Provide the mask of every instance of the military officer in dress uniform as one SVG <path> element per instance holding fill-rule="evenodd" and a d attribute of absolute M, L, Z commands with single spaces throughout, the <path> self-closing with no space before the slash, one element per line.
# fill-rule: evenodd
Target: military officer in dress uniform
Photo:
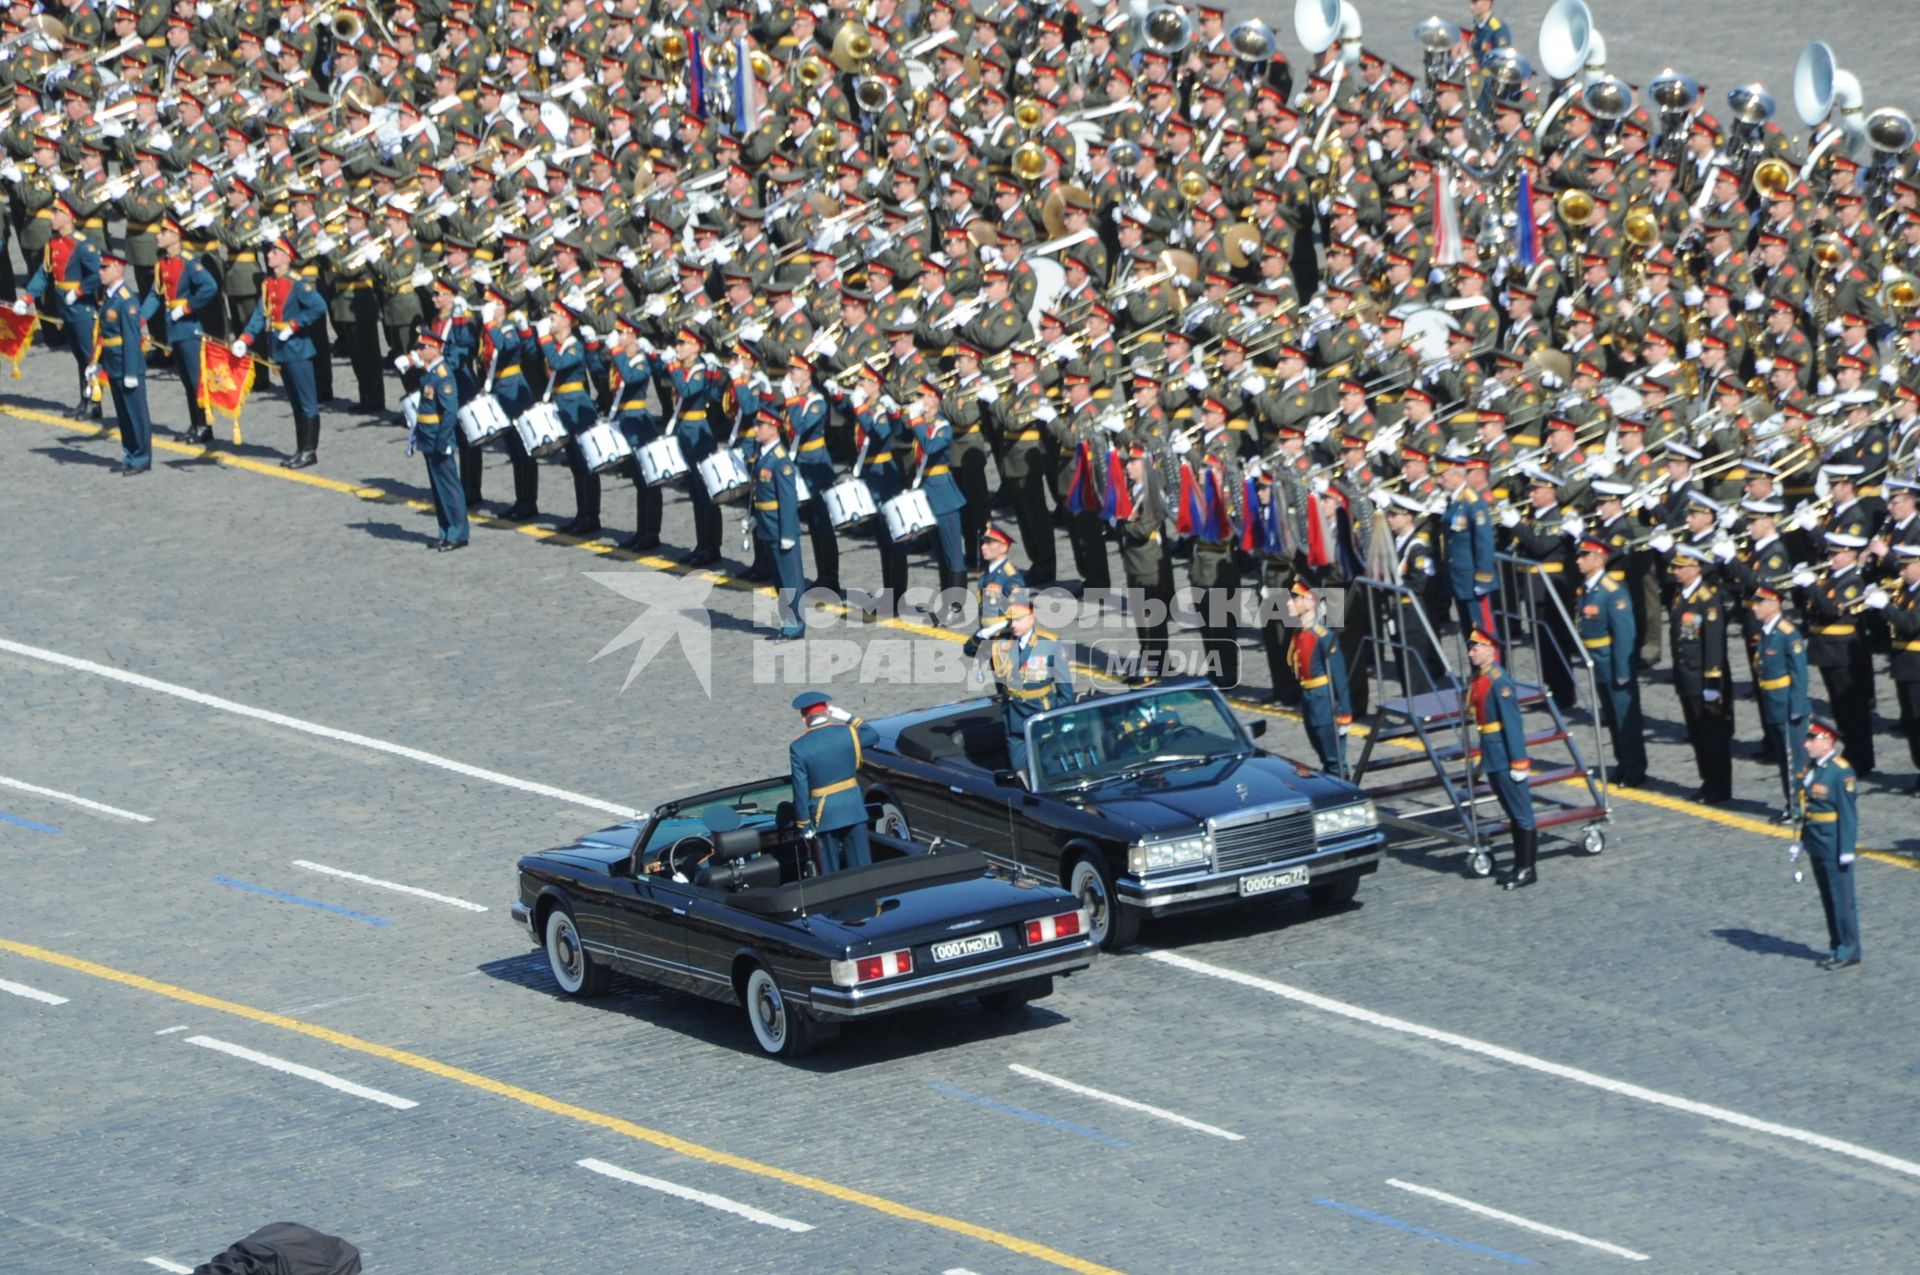
<path fill-rule="evenodd" d="M 1763 724 L 1781 740 L 1782 748 L 1775 758 L 1780 768 L 1783 806 L 1775 822 L 1792 823 L 1795 817 L 1794 785 L 1805 766 L 1805 728 L 1811 712 L 1806 638 L 1783 614 L 1783 596 L 1772 585 L 1760 584 L 1753 589 L 1750 605 L 1757 627 L 1754 657 L 1754 678 Z"/>
<path fill-rule="evenodd" d="M 951 472 L 952 427 L 939 411 L 941 387 L 929 377 L 920 381 L 910 417 L 913 438 L 920 452 L 919 485 L 936 520 L 936 557 L 938 561 L 940 598 L 934 610 L 942 623 L 953 624 L 964 622 L 967 576 L 961 516 L 966 501 Z"/>
<path fill-rule="evenodd" d="M 1448 497 L 1442 517 L 1442 556 L 1447 574 L 1449 596 L 1454 600 L 1462 632 L 1478 629 L 1490 633 L 1495 629 L 1490 598 L 1498 589 L 1493 526 L 1486 499 L 1468 484 L 1464 461 L 1443 457 L 1440 473 L 1441 485 Z"/>
<path fill-rule="evenodd" d="M 1353 718 L 1347 683 L 1347 667 L 1339 642 L 1319 620 L 1319 600 L 1311 586 L 1297 579 L 1290 588 L 1289 608 L 1296 621 L 1289 654 L 1291 667 L 1301 691 L 1300 711 L 1311 744 L 1323 768 L 1343 780 L 1347 778 L 1346 737 Z"/>
<path fill-rule="evenodd" d="M 282 237 L 268 248 L 269 276 L 261 281 L 255 310 L 231 348 L 237 357 L 247 357 L 251 346 L 264 336 L 270 360 L 282 374 L 295 421 L 295 452 L 281 462 L 283 467 L 298 469 L 316 464 L 320 421 L 313 369 L 314 348 L 308 332 L 315 325 L 326 321 L 326 307 L 311 280 L 293 273 L 298 253 L 290 239 Z"/>
<path fill-rule="evenodd" d="M 419 402 L 414 433 L 408 444 L 410 449 L 417 448 L 425 459 L 438 527 L 438 537 L 425 545 L 430 550 L 451 551 L 468 545 L 470 537 L 467 505 L 457 463 L 459 397 L 455 379 L 445 357 L 446 338 L 434 327 L 423 327 L 417 331 L 414 358 L 420 370 Z"/>
<path fill-rule="evenodd" d="M 989 664 L 1002 702 L 1010 768 L 1025 773 L 1028 760 L 1025 724 L 1036 715 L 1076 701 L 1066 645 L 1055 635 L 1037 628 L 1031 604 L 1023 597 L 1009 601 L 1001 619 L 980 629 L 962 648 L 966 656 L 973 657 L 983 642 L 988 643 Z"/>
<path fill-rule="evenodd" d="M 1675 686 L 1702 785 L 1690 798 L 1713 805 L 1731 800 L 1731 680 L 1726 637 L 1728 609 L 1716 586 L 1704 579 L 1710 559 L 1698 550 L 1684 545 L 1676 548 L 1671 568 L 1677 585 L 1669 614 L 1669 646 L 1673 659 Z"/>
<path fill-rule="evenodd" d="M 143 304 L 143 313 L 150 320 L 164 316 L 164 336 L 187 397 L 189 426 L 186 441 L 201 443 L 212 442 L 213 434 L 201 397 L 201 343 L 205 335 L 197 314 L 219 300 L 219 281 L 200 258 L 187 253 L 183 227 L 174 216 L 166 216 L 154 230 L 158 254 L 151 291 Z"/>
<path fill-rule="evenodd" d="M 1168 621 L 1174 598 L 1172 563 L 1164 538 L 1167 515 L 1164 479 L 1145 446 L 1137 444 L 1128 446 L 1125 467 L 1132 512 L 1120 525 L 1121 561 L 1139 646 L 1139 664 L 1132 680 L 1145 681 L 1161 676 L 1168 646 Z"/>
<path fill-rule="evenodd" d="M 1580 638 L 1595 664 L 1596 679 L 1615 758 L 1613 782 L 1630 788 L 1646 782 L 1648 765 L 1644 745 L 1639 686 L 1634 677 L 1635 628 L 1630 599 L 1625 588 L 1611 578 L 1606 571 L 1608 548 L 1602 541 L 1587 538 L 1580 545 L 1575 564 L 1583 579 L 1575 618 Z"/>
<path fill-rule="evenodd" d="M 1867 584 L 1858 567 L 1858 553 L 1868 544 L 1865 537 L 1831 530 L 1824 535 L 1828 553 L 1828 567 L 1823 580 L 1805 569 L 1793 578 L 1801 593 L 1802 612 L 1810 632 L 1808 662 L 1821 671 L 1829 708 L 1844 737 L 1856 772 L 1863 779 L 1871 776 L 1875 766 L 1872 712 L 1875 696 L 1872 657 L 1858 624 L 1858 610 Z"/>
<path fill-rule="evenodd" d="M 977 614 L 982 625 L 1000 619 L 1009 601 L 1027 587 L 1024 577 L 1011 558 L 1012 537 L 998 526 L 989 525 L 981 535 L 980 554 L 983 564 L 977 587 Z"/>
<path fill-rule="evenodd" d="M 558 534 L 593 539 L 600 535 L 602 528 L 600 517 L 601 477 L 590 469 L 578 437 L 597 422 L 593 394 L 593 374 L 601 359 L 597 344 L 587 342 L 576 326 L 579 313 L 558 302 L 543 322 L 547 328 L 540 338 L 540 349 L 549 374 L 548 393 L 568 433 L 567 462 L 573 478 L 576 512 L 574 518 L 555 529 Z"/>
<path fill-rule="evenodd" d="M 27 296 L 14 301 L 15 313 L 28 314 L 37 306 L 63 325 L 66 345 L 75 362 L 80 381 L 76 414 L 100 415 L 98 406 L 91 404 L 87 370 L 93 365 L 97 318 L 95 300 L 99 291 L 99 251 L 91 241 L 74 233 L 75 208 L 65 195 L 54 196 L 49 211 L 50 234 L 38 265 L 27 285 Z"/>
<path fill-rule="evenodd" d="M 1810 861 L 1823 904 L 1832 952 L 1818 967 L 1828 971 L 1858 966 L 1862 957 L 1854 879 L 1857 840 L 1856 775 L 1850 763 L 1841 754 L 1841 732 L 1829 722 L 1817 719 L 1809 723 L 1805 744 L 1810 763 L 1797 784 L 1800 807 L 1800 843 Z"/>
<path fill-rule="evenodd" d="M 1510 824 L 1514 852 L 1513 870 L 1503 882 L 1504 889 L 1514 890 L 1535 884 L 1537 876 L 1538 835 L 1530 788 L 1530 761 L 1526 752 L 1526 735 L 1520 703 L 1512 682 L 1499 663 L 1499 645 L 1490 633 L 1476 627 L 1467 636 L 1468 659 L 1477 672 L 1469 687 L 1469 707 L 1477 729 L 1481 775 L 1490 786 Z"/>
<path fill-rule="evenodd" d="M 127 261 L 123 254 L 108 252 L 100 256 L 100 275 L 103 291 L 97 340 L 99 369 L 107 377 L 123 446 L 123 461 L 112 471 L 123 476 L 147 473 L 152 465 L 151 425 L 146 396 L 145 328 L 141 305 L 126 277 Z"/>
<path fill-rule="evenodd" d="M 1920 541 L 1893 545 L 1891 552 L 1898 565 L 1898 580 L 1891 589 L 1880 591 L 1885 603 L 1878 607 L 1890 630 L 1892 675 L 1895 681 L 1899 715 L 1899 731 L 1906 738 L 1911 762 L 1920 769 Z M 1912 791 L 1920 795 L 1920 777 L 1916 777 Z M 1870 595 L 1868 601 L 1871 606 L 1876 599 Z"/>
<path fill-rule="evenodd" d="M 814 386 L 812 364 L 796 351 L 790 357 L 786 381 L 785 410 L 796 468 L 814 497 L 802 509 L 814 557 L 814 579 L 811 587 L 840 595 L 838 540 L 825 495 L 837 480 L 827 438 L 829 411 L 827 400 Z"/>
<path fill-rule="evenodd" d="M 858 779 L 864 749 L 878 744 L 878 733 L 855 717 L 833 710 L 829 696 L 819 691 L 806 691 L 795 697 L 793 707 L 802 714 L 807 729 L 790 744 L 790 764 L 795 820 L 802 833 L 817 844 L 820 872 L 831 873 L 871 864 L 865 803 Z"/>
<path fill-rule="evenodd" d="M 798 603 L 804 587 L 796 468 L 782 440 L 783 418 L 772 409 L 763 409 L 756 414 L 754 437 L 759 450 L 754 467 L 750 521 L 753 537 L 762 544 L 774 567 L 777 606 L 781 623 L 774 640 L 790 640 L 804 637 L 804 624 Z"/>

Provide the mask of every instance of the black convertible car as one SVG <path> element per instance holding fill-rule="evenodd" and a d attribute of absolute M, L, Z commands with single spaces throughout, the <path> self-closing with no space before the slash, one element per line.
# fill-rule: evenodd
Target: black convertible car
<path fill-rule="evenodd" d="M 944 838 L 922 845 L 876 833 L 872 866 L 815 876 L 812 846 L 794 829 L 789 782 L 780 777 L 663 804 L 644 819 L 608 828 L 519 861 L 519 895 L 511 914 L 544 947 L 559 989 L 574 997 L 601 994 L 614 971 L 744 1006 L 756 1041 L 767 1054 L 795 1058 L 838 1023 L 950 998 L 976 996 L 991 1010 L 1009 1010 L 1052 992 L 1053 979 L 1090 966 L 1095 952 L 1087 912 L 1073 895 Z"/>
<path fill-rule="evenodd" d="M 1233 905 L 1244 899 L 1304 886 L 1323 905 L 1351 901 L 1361 877 L 1377 869 L 1384 839 L 1372 804 L 1356 786 L 1257 747 L 1265 722 L 1245 728 L 1211 684 L 1197 679 L 1090 697 L 1027 722 L 1028 769 L 1017 773 L 1010 767 L 1001 710 L 993 700 L 980 699 L 874 720 L 882 742 L 865 753 L 865 793 L 881 831 L 896 837 L 942 837 L 1004 853 L 1006 861 L 1066 886 L 1088 907 L 1095 939 L 1110 950 L 1132 943 L 1143 916 Z"/>

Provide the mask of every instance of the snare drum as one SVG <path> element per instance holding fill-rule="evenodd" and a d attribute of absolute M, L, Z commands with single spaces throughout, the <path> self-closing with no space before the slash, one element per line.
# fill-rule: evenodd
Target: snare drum
<path fill-rule="evenodd" d="M 644 483 L 649 487 L 658 487 L 685 477 L 689 469 L 679 439 L 674 436 L 664 436 L 643 445 L 637 453 Z"/>
<path fill-rule="evenodd" d="M 557 408 L 550 402 L 543 401 L 534 404 L 514 422 L 514 426 L 527 454 L 532 457 L 543 457 L 562 449 L 568 440 L 568 434 L 562 422 Z"/>
<path fill-rule="evenodd" d="M 607 421 L 600 421 L 579 435 L 578 440 L 586 467 L 593 473 L 597 474 L 625 466 L 634 453 L 626 436 Z"/>
<path fill-rule="evenodd" d="M 751 485 L 751 477 L 739 453 L 732 448 L 721 448 L 699 462 L 698 471 L 709 495 L 716 503 L 727 503 L 743 498 Z"/>
<path fill-rule="evenodd" d="M 877 508 L 871 492 L 866 482 L 858 477 L 847 477 L 825 491 L 826 506 L 831 525 L 838 531 L 850 530 L 864 524 L 876 516 Z"/>
<path fill-rule="evenodd" d="M 885 502 L 882 508 L 889 534 L 895 543 L 903 543 L 935 528 L 936 522 L 925 492 L 918 489 L 911 489 Z"/>
<path fill-rule="evenodd" d="M 457 418 L 464 441 L 471 447 L 483 446 L 501 437 L 514 426 L 496 398 L 490 394 L 482 394 L 458 409 Z"/>

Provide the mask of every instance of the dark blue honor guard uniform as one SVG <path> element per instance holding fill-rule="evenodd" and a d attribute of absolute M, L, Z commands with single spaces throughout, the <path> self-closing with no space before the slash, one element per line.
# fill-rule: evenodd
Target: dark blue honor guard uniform
<path fill-rule="evenodd" d="M 1820 966 L 1825 970 L 1857 965 L 1862 959 L 1855 891 L 1857 825 L 1856 796 L 1857 777 L 1850 763 L 1839 753 L 1840 733 L 1831 723 L 1815 720 L 1808 727 L 1809 755 L 1815 755 L 1798 783 L 1801 818 L 1801 838 L 1820 892 L 1833 952 Z"/>
<path fill-rule="evenodd" d="M 484 325 L 483 353 L 491 371 L 491 390 L 509 420 L 516 420 L 537 402 L 532 379 L 541 357 L 539 343 L 523 314 L 517 323 L 502 318 L 497 322 Z M 514 482 L 514 501 L 498 518 L 508 521 L 525 521 L 538 514 L 539 463 L 528 454 L 517 429 L 508 431 L 504 438 Z M 499 291 L 489 291 L 489 302 L 505 314 L 512 303 Z"/>
<path fill-rule="evenodd" d="M 219 300 L 220 283 L 202 259 L 190 256 L 185 249 L 184 232 L 177 219 L 169 216 L 161 225 L 158 237 L 166 253 L 155 266 L 152 289 L 143 302 L 143 313 L 150 323 L 160 319 L 165 342 L 187 394 L 189 426 L 186 437 L 191 442 L 210 442 L 214 436 L 201 400 L 201 343 L 205 336 L 197 314 Z"/>
<path fill-rule="evenodd" d="M 1582 542 L 1575 562 L 1585 576 L 1576 605 L 1576 624 L 1580 639 L 1594 661 L 1598 691 L 1615 758 L 1614 783 L 1635 787 L 1646 782 L 1648 765 L 1638 682 L 1633 675 L 1638 636 L 1628 587 L 1612 579 L 1605 570 L 1609 548 L 1601 541 L 1589 539 Z"/>
<path fill-rule="evenodd" d="M 1777 733 L 1783 746 L 1776 759 L 1780 767 L 1783 803 L 1780 822 L 1791 821 L 1796 812 L 1795 783 L 1806 767 L 1805 734 L 1811 711 L 1806 641 L 1804 635 L 1782 614 L 1783 596 L 1769 585 L 1756 588 L 1751 602 L 1759 628 L 1754 651 L 1754 680 L 1763 723 Z"/>
<path fill-rule="evenodd" d="M 664 501 L 660 490 L 645 483 L 639 457 L 641 449 L 661 437 L 661 420 L 649 407 L 648 388 L 653 372 L 639 345 L 639 326 L 628 317 L 619 316 L 615 324 L 619 342 L 617 352 L 610 342 L 608 359 L 614 421 L 634 452 L 630 467 L 636 488 L 636 532 L 620 543 L 621 548 L 640 553 L 656 548 L 659 544 Z"/>
<path fill-rule="evenodd" d="M 1537 879 L 1538 836 L 1528 774 L 1530 767 L 1520 704 L 1513 683 L 1498 663 L 1498 644 L 1487 631 L 1476 629 L 1469 636 L 1469 653 L 1478 671 L 1469 688 L 1469 708 L 1477 731 L 1482 773 L 1511 824 L 1514 844 L 1514 870 L 1503 884 L 1509 891 L 1533 884 Z"/>
<path fill-rule="evenodd" d="M 675 336 L 677 356 L 671 364 L 658 354 L 649 357 L 649 367 L 656 384 L 672 383 L 676 405 L 668 430 L 681 440 L 682 451 L 689 468 L 685 486 L 694 511 L 696 545 L 683 559 L 690 566 L 706 566 L 720 561 L 722 522 L 719 507 L 708 493 L 698 471 L 699 464 L 724 441 L 718 431 L 722 426 L 733 384 L 727 372 L 706 351 L 705 336 L 690 325 L 679 330 Z"/>
<path fill-rule="evenodd" d="M 590 538 L 600 534 L 600 477 L 589 469 L 578 436 L 593 426 L 597 420 L 593 394 L 597 352 L 574 331 L 574 314 L 556 306 L 554 318 L 560 322 L 559 330 L 541 339 L 540 347 L 550 375 L 549 395 L 571 440 L 566 450 L 576 498 L 575 518 L 555 529 L 560 534 Z"/>
<path fill-rule="evenodd" d="M 268 258 L 272 273 L 261 281 L 257 307 L 236 344 L 235 354 L 242 354 L 265 336 L 266 357 L 281 372 L 295 418 L 296 436 L 294 454 L 281 462 L 285 468 L 304 468 L 316 463 L 320 421 L 314 369 L 315 347 L 310 332 L 327 319 L 327 307 L 311 279 L 292 273 L 298 254 L 290 240 L 283 238 L 269 247 Z"/>
<path fill-rule="evenodd" d="M 804 589 L 802 552 L 799 543 L 800 526 L 796 468 L 779 436 L 784 423 L 776 411 L 762 410 L 756 419 L 756 438 L 760 451 L 754 463 L 751 518 L 753 536 L 762 544 L 774 568 L 781 626 L 775 636 L 781 640 L 803 637 L 804 627 L 798 600 Z"/>
<path fill-rule="evenodd" d="M 838 542 L 824 495 L 837 480 L 826 437 L 829 410 L 826 398 L 811 386 L 811 366 L 797 353 L 790 362 L 794 370 L 804 372 L 806 384 L 794 384 L 794 393 L 785 401 L 785 411 L 792 441 L 794 464 L 814 497 L 802 509 L 814 556 L 814 587 L 840 593 Z"/>
<path fill-rule="evenodd" d="M 80 379 L 78 411 L 88 410 L 90 388 L 86 382 L 86 370 L 94 363 L 97 321 L 96 299 L 100 290 L 98 249 L 89 239 L 73 234 L 74 205 L 64 195 L 56 196 L 51 206 L 54 229 L 44 248 L 41 260 L 26 288 L 35 305 L 63 324 L 65 340 Z"/>
<path fill-rule="evenodd" d="M 1452 492 L 1442 516 L 1442 551 L 1450 596 L 1454 601 L 1463 634 L 1476 628 L 1491 634 L 1495 628 L 1489 597 L 1497 590 L 1494 525 L 1485 499 L 1464 482 Z M 1460 462 L 1450 463 L 1449 470 L 1460 471 Z"/>
<path fill-rule="evenodd" d="M 921 385 L 922 402 L 933 404 L 933 414 L 915 423 L 911 429 L 921 452 L 920 484 L 935 520 L 939 569 L 939 585 L 943 605 L 935 612 L 948 611 L 947 619 L 962 611 L 967 579 L 962 522 L 966 502 L 950 466 L 953 433 L 950 423 L 938 414 L 940 387 L 930 380 Z"/>
<path fill-rule="evenodd" d="M 864 749 L 878 743 L 878 734 L 855 718 L 831 709 L 829 696 L 816 690 L 799 694 L 792 703 L 806 720 L 806 731 L 790 744 L 790 762 L 795 818 L 800 830 L 816 838 L 821 871 L 830 873 L 871 863 L 865 802 L 857 777 Z"/>
<path fill-rule="evenodd" d="M 415 437 L 409 442 L 420 450 L 425 459 L 439 528 L 438 539 L 427 547 L 447 551 L 465 546 L 471 539 L 464 488 L 458 471 L 458 445 L 457 416 L 459 401 L 456 379 L 444 356 L 444 338 L 432 328 L 422 328 L 416 338 L 420 352 L 416 359 L 422 368 Z"/>
<path fill-rule="evenodd" d="M 139 301 L 125 276 L 126 262 L 123 256 L 107 255 L 102 258 L 103 297 L 98 336 L 100 370 L 107 376 L 123 447 L 123 461 L 116 471 L 125 475 L 148 473 L 152 465 L 151 426 L 146 394 L 145 327 Z"/>
<path fill-rule="evenodd" d="M 1294 631 L 1289 654 L 1290 664 L 1302 693 L 1300 709 L 1309 739 L 1323 768 L 1344 780 L 1347 776 L 1344 729 L 1352 723 L 1346 663 L 1338 640 L 1324 625 L 1311 620 Z M 1292 596 L 1317 602 L 1312 588 L 1297 580 L 1291 588 Z"/>

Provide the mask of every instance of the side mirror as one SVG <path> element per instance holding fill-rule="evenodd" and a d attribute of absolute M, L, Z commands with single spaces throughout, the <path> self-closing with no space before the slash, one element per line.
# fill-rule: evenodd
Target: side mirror
<path fill-rule="evenodd" d="M 996 786 L 1006 788 L 1022 788 L 1025 784 L 1019 772 L 1009 769 L 1002 769 L 994 772 L 993 778 Z"/>
<path fill-rule="evenodd" d="M 1265 719 L 1253 721 L 1248 727 L 1249 736 L 1254 739 L 1263 739 L 1267 733 L 1269 724 Z"/>

